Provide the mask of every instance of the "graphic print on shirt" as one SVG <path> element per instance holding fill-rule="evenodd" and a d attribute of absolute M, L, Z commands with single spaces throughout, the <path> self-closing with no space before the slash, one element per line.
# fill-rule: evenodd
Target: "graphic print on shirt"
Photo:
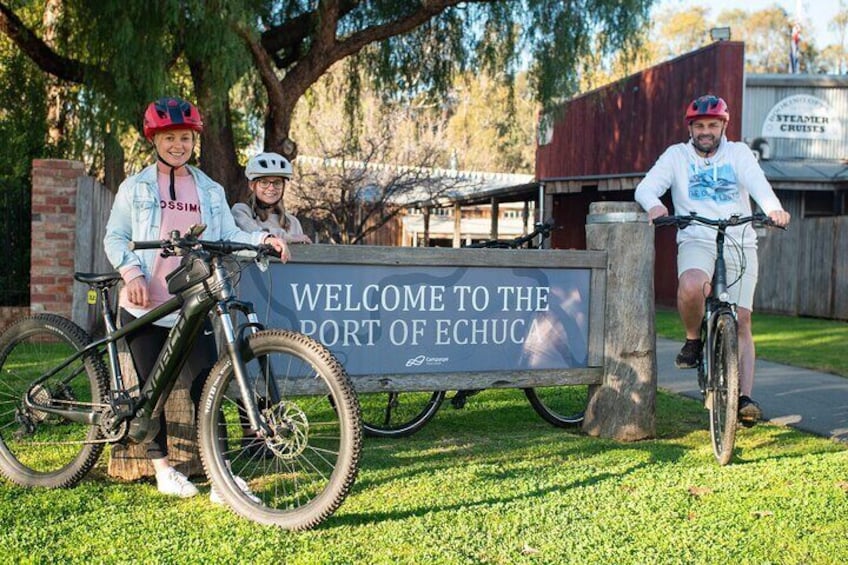
<path fill-rule="evenodd" d="M 740 198 L 737 180 L 734 170 L 729 164 L 701 168 L 690 162 L 689 171 L 689 180 L 688 189 L 689 197 L 693 200 L 711 200 L 718 204 L 737 202 Z"/>

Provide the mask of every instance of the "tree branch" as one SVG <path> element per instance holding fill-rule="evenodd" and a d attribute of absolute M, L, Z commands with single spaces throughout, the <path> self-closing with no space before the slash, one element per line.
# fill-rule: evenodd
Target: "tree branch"
<path fill-rule="evenodd" d="M 419 8 L 410 14 L 385 24 L 370 27 L 353 34 L 343 41 L 337 41 L 335 37 L 330 38 L 327 33 L 314 36 L 316 42 L 311 46 L 310 51 L 291 68 L 283 79 L 298 96 L 321 77 L 334 63 L 356 53 L 369 44 L 408 32 L 424 23 L 445 10 L 467 0 L 422 0 Z M 318 10 L 338 8 L 334 2 L 325 3 L 321 2 Z M 331 17 L 337 16 L 337 12 L 319 14 L 319 20 L 330 21 Z M 491 0 L 470 0 L 480 2 L 486 2 Z"/>
<path fill-rule="evenodd" d="M 322 15 L 320 11 L 313 10 L 287 20 L 283 25 L 272 27 L 262 33 L 261 44 L 274 60 L 277 67 L 283 69 L 296 62 L 304 55 L 302 47 L 305 42 L 311 35 Z M 337 4 L 337 13 L 336 22 L 359 6 L 361 0 L 340 0 Z"/>
<path fill-rule="evenodd" d="M 82 84 L 89 78 L 107 85 L 114 82 L 111 76 L 100 68 L 61 56 L 53 50 L 21 21 L 15 13 L 4 3 L 0 3 L 0 31 L 6 35 L 42 70 L 62 80 Z"/>
<path fill-rule="evenodd" d="M 269 54 L 263 47 L 260 42 L 256 40 L 251 31 L 238 26 L 235 31 L 243 38 L 249 49 L 269 98 L 270 106 L 285 107 L 285 99 L 282 87 L 279 79 L 277 78 L 274 65 Z"/>

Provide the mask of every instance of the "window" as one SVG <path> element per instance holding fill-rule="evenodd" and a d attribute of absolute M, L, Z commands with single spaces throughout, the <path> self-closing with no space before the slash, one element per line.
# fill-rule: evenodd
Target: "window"
<path fill-rule="evenodd" d="M 830 191 L 808 191 L 804 193 L 804 217 L 814 217 L 833 216 L 835 212 L 835 202 L 834 193 Z"/>

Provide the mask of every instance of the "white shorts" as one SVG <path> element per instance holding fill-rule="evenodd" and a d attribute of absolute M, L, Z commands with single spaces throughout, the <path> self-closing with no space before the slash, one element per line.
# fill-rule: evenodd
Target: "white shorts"
<path fill-rule="evenodd" d="M 742 250 L 726 243 L 724 253 L 725 262 L 727 267 L 727 280 L 730 297 L 729 301 L 749 310 L 753 311 L 753 302 L 758 276 L 758 260 L 756 248 L 746 248 Z M 678 271 L 678 277 L 684 272 L 691 269 L 697 269 L 703 271 L 711 280 L 715 265 L 716 247 L 715 242 L 697 239 L 690 239 L 679 243 L 677 259 Z"/>

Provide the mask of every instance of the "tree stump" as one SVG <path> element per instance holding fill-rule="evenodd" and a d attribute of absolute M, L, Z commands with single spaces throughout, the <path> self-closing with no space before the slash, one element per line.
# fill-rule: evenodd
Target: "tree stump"
<path fill-rule="evenodd" d="M 648 224 L 646 215 L 635 202 L 597 202 L 590 204 L 590 213 L 587 219 L 587 248 L 593 250 L 606 250 L 608 254 L 604 339 L 604 376 L 602 385 L 590 387 L 589 397 L 583 428 L 586 434 L 626 441 L 641 440 L 655 436 L 655 408 L 657 381 L 654 294 L 654 228 Z"/>
<path fill-rule="evenodd" d="M 187 476 L 203 475 L 203 471 L 197 446 L 196 409 L 190 397 L 188 377 L 183 372 L 175 385 L 165 405 L 165 412 L 168 425 L 168 456 L 172 465 Z M 124 480 L 134 480 L 155 475 L 152 465 L 146 455 L 146 445 L 130 443 L 127 445 L 113 444 L 107 472 L 110 476 Z M 124 383 L 133 395 L 139 395 L 138 377 L 130 355 L 122 343 L 119 358 Z"/>

